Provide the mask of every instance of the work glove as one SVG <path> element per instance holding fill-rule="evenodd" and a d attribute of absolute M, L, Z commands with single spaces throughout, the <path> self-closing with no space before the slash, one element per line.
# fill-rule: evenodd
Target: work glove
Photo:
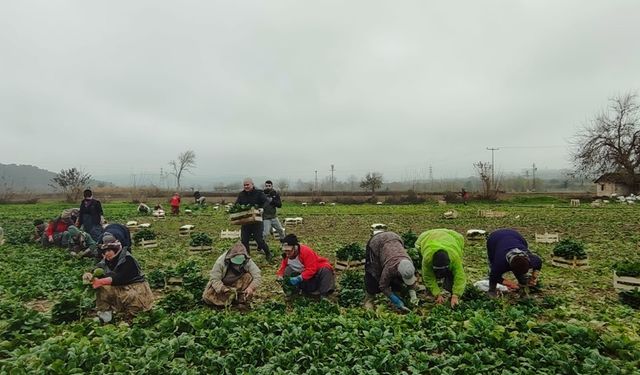
<path fill-rule="evenodd" d="M 289 279 L 289 284 L 293 286 L 295 286 L 299 284 L 303 281 L 302 276 L 297 276 Z"/>
<path fill-rule="evenodd" d="M 404 312 L 409 312 L 410 310 L 405 306 L 403 302 L 398 296 L 393 293 L 389 297 L 391 301 L 398 310 Z"/>
<path fill-rule="evenodd" d="M 92 287 L 95 289 L 99 288 L 103 286 L 110 285 L 112 284 L 112 279 L 109 277 L 105 277 L 107 278 L 94 279 L 92 283 Z"/>
<path fill-rule="evenodd" d="M 419 300 L 416 294 L 415 290 L 409 290 L 410 302 L 411 305 L 416 306 L 419 304 Z"/>

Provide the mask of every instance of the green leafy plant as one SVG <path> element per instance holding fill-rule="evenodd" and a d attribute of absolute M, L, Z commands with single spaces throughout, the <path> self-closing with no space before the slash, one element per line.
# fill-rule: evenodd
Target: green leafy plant
<path fill-rule="evenodd" d="M 415 270 L 419 273 L 421 272 L 422 268 L 422 256 L 420 252 L 415 248 L 407 248 L 407 252 L 412 261 L 414 265 Z"/>
<path fill-rule="evenodd" d="M 361 306 L 363 302 L 365 294 L 364 287 L 364 273 L 359 271 L 350 270 L 342 272 L 339 283 L 340 287 L 339 297 L 338 301 L 341 306 L 346 307 L 350 307 Z"/>
<path fill-rule="evenodd" d="M 190 246 L 211 246 L 213 242 L 212 238 L 208 235 L 205 233 L 192 233 L 191 236 Z"/>
<path fill-rule="evenodd" d="M 145 228 L 135 233 L 134 232 L 133 238 L 136 243 L 139 243 L 143 240 L 147 241 L 154 240 L 157 238 L 156 233 L 150 229 Z"/>
<path fill-rule="evenodd" d="M 636 288 L 636 289 L 625 291 L 620 292 L 619 295 L 621 302 L 635 309 L 640 309 L 640 288 Z"/>
<path fill-rule="evenodd" d="M 237 203 L 230 207 L 230 208 L 228 212 L 231 214 L 231 213 L 235 213 L 247 211 L 251 210 L 252 208 L 256 208 L 255 205 L 247 204 L 237 204 Z"/>
<path fill-rule="evenodd" d="M 409 231 L 401 234 L 401 237 L 403 241 L 405 249 L 407 249 L 415 247 L 415 243 L 418 237 L 418 235 L 410 230 Z"/>
<path fill-rule="evenodd" d="M 574 257 L 577 259 L 585 259 L 588 257 L 585 251 L 584 246 L 582 243 L 569 239 L 564 239 L 557 243 L 553 250 L 553 255 L 567 259 L 573 259 Z"/>
<path fill-rule="evenodd" d="M 365 251 L 360 244 L 356 243 L 352 243 L 343 246 L 336 251 L 336 258 L 339 260 L 344 261 L 357 260 L 361 260 L 365 258 Z"/>
<path fill-rule="evenodd" d="M 618 276 L 636 277 L 640 277 L 640 262 L 635 262 L 626 260 L 624 261 L 620 261 L 614 264 L 613 268 Z"/>

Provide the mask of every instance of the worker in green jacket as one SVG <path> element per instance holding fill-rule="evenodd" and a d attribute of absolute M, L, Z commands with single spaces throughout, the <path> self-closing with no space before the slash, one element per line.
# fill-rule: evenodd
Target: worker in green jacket
<path fill-rule="evenodd" d="M 434 229 L 423 232 L 416 241 L 415 245 L 422 256 L 422 274 L 423 282 L 436 299 L 436 303 L 440 304 L 444 302 L 446 298 L 447 292 L 451 294 L 450 306 L 455 307 L 459 302 L 460 297 L 464 292 L 466 284 L 466 277 L 463 269 L 462 262 L 464 242 L 464 238 L 460 233 L 447 229 Z"/>

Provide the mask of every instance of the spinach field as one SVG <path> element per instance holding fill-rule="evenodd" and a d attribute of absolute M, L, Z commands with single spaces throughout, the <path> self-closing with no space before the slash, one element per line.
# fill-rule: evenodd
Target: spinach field
<path fill-rule="evenodd" d="M 125 223 L 130 220 L 150 223 L 159 245 L 155 248 L 134 247 L 133 254 L 140 262 L 157 298 L 154 309 L 129 321 L 105 325 L 95 322 L 94 292 L 82 283 L 81 274 L 94 268 L 91 260 L 71 258 L 64 249 L 43 249 L 29 241 L 35 219 L 50 219 L 69 206 L 57 202 L 32 205 L 0 205 L 0 225 L 5 231 L 6 243 L 0 247 L 0 374 L 52 373 L 57 374 L 117 373 L 178 374 L 558 374 L 640 374 L 640 312 L 621 301 L 612 284 L 614 263 L 640 260 L 640 207 L 612 203 L 603 207 L 569 207 L 568 202 L 557 201 L 552 204 L 525 202 L 437 206 L 433 204 L 409 205 L 344 205 L 328 206 L 285 204 L 278 217 L 303 217 L 303 224 L 286 227 L 287 232 L 297 234 L 300 240 L 334 262 L 336 249 L 355 242 L 365 246 L 372 223 L 383 223 L 398 234 L 445 227 L 464 233 L 470 229 L 492 230 L 503 227 L 517 228 L 529 242 L 530 248 L 545 260 L 541 275 L 541 291 L 526 298 L 504 297 L 492 300 L 469 288 L 459 307 L 436 306 L 426 292 L 418 293 L 422 304 L 405 315 L 396 314 L 381 296 L 374 311 L 352 306 L 354 301 L 341 302 L 339 293 L 321 302 L 299 299 L 287 303 L 275 277 L 278 263 L 267 264 L 263 256 L 254 250 L 250 253 L 263 272 L 263 280 L 250 311 L 212 309 L 201 304 L 200 297 L 210 269 L 219 254 L 236 241 L 219 237 L 222 229 L 238 229 L 228 223 L 228 213 L 211 207 L 156 222 L 152 216 L 139 216 L 133 203 L 103 203 L 107 221 Z M 589 257 L 590 268 L 580 271 L 551 266 L 554 244 L 536 244 L 534 233 L 560 233 L 560 238 L 580 241 Z M 464 264 L 470 284 L 487 276 L 485 241 L 466 242 Z M 179 236 L 179 226 L 193 224 L 197 233 L 205 233 L 213 239 L 213 252 L 190 252 L 190 238 Z M 486 218 L 478 216 L 478 210 L 505 210 L 506 217 Z M 182 288 L 164 287 L 168 279 L 182 277 Z M 445 219 L 443 213 L 453 208 L 459 213 L 457 218 Z M 278 255 L 276 239 L 268 241 Z"/>

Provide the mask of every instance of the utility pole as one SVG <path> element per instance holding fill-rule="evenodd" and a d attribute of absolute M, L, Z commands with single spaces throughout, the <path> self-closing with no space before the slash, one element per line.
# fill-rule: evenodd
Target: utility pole
<path fill-rule="evenodd" d="M 492 156 L 491 171 L 491 182 L 492 188 L 495 188 L 494 171 L 495 164 L 494 161 L 494 151 L 496 151 L 500 149 L 498 148 L 491 148 L 487 147 L 486 149 L 491 151 Z"/>
<path fill-rule="evenodd" d="M 314 191 L 317 195 L 318 185 L 318 172 L 319 171 L 315 170 L 315 180 L 314 187 Z"/>
<path fill-rule="evenodd" d="M 533 163 L 532 168 L 532 188 L 534 192 L 536 189 L 536 181 L 535 174 L 537 170 L 535 163 Z"/>
<path fill-rule="evenodd" d="M 334 168 L 334 164 L 331 164 L 331 190 L 333 193 L 334 189 L 334 173 L 335 169 Z"/>

